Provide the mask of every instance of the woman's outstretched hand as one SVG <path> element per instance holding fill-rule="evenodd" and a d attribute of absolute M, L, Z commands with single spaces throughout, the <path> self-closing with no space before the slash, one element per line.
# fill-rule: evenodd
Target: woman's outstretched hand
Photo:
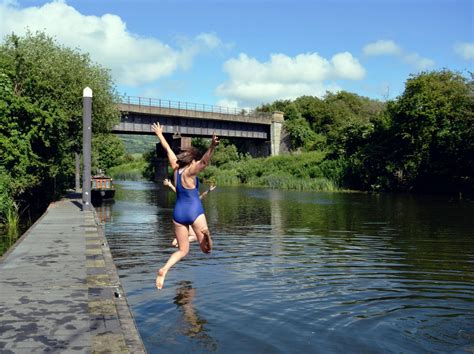
<path fill-rule="evenodd" d="M 211 143 L 211 147 L 212 146 L 216 147 L 219 143 L 219 139 L 214 132 Z"/>
<path fill-rule="evenodd" d="M 152 129 L 159 138 L 161 134 L 162 136 L 163 130 L 163 129 L 161 125 L 160 126 L 159 122 L 157 122 L 152 124 Z"/>

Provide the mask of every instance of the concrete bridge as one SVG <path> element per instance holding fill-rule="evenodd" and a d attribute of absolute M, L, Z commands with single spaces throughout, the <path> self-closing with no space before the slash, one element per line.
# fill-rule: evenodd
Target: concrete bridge
<path fill-rule="evenodd" d="M 128 134 L 154 134 L 150 127 L 155 121 L 164 126 L 164 132 L 176 148 L 183 148 L 190 145 L 192 137 L 211 137 L 214 132 L 219 136 L 225 138 L 243 140 L 252 154 L 262 156 L 279 155 L 280 149 L 281 132 L 283 120 L 283 112 L 268 112 L 246 111 L 239 109 L 192 103 L 129 96 L 124 98 L 118 107 L 122 115 L 120 123 L 112 129 L 113 133 Z"/>

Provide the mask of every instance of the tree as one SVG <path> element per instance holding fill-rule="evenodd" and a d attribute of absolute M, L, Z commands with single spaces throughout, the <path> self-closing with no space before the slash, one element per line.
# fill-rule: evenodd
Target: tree
<path fill-rule="evenodd" d="M 401 189 L 459 189 L 472 188 L 474 173 L 472 157 L 474 153 L 474 95 L 471 76 L 471 82 L 460 74 L 447 70 L 425 72 L 415 76 L 411 76 L 407 81 L 404 93 L 394 103 L 389 106 L 389 113 L 392 118 L 391 134 L 394 138 L 393 147 L 394 151 L 387 170 L 395 177 L 395 182 Z"/>
<path fill-rule="evenodd" d="M 92 141 L 92 154 L 93 168 L 100 169 L 106 172 L 111 168 L 120 164 L 121 164 L 123 159 L 125 155 L 125 149 L 124 144 L 121 139 L 114 135 L 110 134 L 94 134 Z"/>
<path fill-rule="evenodd" d="M 54 184 L 59 190 L 73 176 L 74 160 L 74 152 L 80 150 L 82 138 L 82 92 L 84 87 L 88 86 L 92 88 L 94 93 L 93 114 L 93 132 L 105 132 L 118 122 L 119 114 L 115 104 L 117 96 L 109 71 L 91 62 L 88 55 L 62 46 L 43 33 L 27 33 L 23 38 L 13 34 L 6 37 L 0 48 L 0 165 L 9 175 L 13 185 L 12 192 L 15 197 L 39 187 L 46 192 Z"/>
<path fill-rule="evenodd" d="M 308 96 L 302 96 L 295 99 L 294 103 L 303 118 L 309 123 L 313 130 L 318 131 L 317 128 L 321 126 L 321 120 L 324 115 L 325 109 L 326 109 L 324 101 L 316 97 Z"/>
<path fill-rule="evenodd" d="M 218 167 L 227 163 L 231 162 L 235 162 L 239 160 L 240 156 L 237 147 L 229 142 L 228 140 L 222 139 L 220 144 L 217 147 L 213 155 L 212 160 L 212 164 Z"/>

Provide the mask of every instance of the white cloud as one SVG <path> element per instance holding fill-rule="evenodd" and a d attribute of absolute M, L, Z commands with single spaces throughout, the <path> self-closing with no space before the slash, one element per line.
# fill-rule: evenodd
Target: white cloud
<path fill-rule="evenodd" d="M 372 43 L 367 44 L 363 49 L 364 55 L 369 56 L 373 56 L 390 55 L 395 56 L 399 58 L 404 62 L 413 66 L 418 70 L 426 70 L 434 66 L 435 62 L 429 58 L 425 58 L 421 56 L 417 53 L 407 53 L 398 45 L 392 40 L 379 40 Z"/>
<path fill-rule="evenodd" d="M 459 42 L 461 43 L 457 43 L 454 45 L 454 49 L 455 53 L 462 57 L 463 59 L 468 60 L 473 60 L 474 58 L 474 42 Z"/>
<path fill-rule="evenodd" d="M 327 81 L 340 79 L 359 80 L 365 77 L 365 70 L 356 59 L 348 52 L 335 54 L 329 61 L 316 53 L 300 54 L 294 57 L 290 57 L 284 54 L 272 54 L 268 62 L 261 62 L 242 53 L 237 57 L 224 62 L 224 70 L 229 76 L 229 80 L 216 88 L 216 95 L 223 97 L 222 102 L 228 102 L 237 103 L 240 107 L 247 106 L 253 106 L 263 103 L 269 103 L 279 99 L 293 99 L 302 95 L 312 95 L 321 97 L 328 91 L 339 91 L 340 87 L 333 82 L 327 84 Z"/>
<path fill-rule="evenodd" d="M 225 107 L 234 108 L 238 108 L 238 102 L 235 100 L 222 99 L 218 101 L 216 105 L 218 106 Z M 243 108 L 242 106 L 241 108 Z"/>
<path fill-rule="evenodd" d="M 402 51 L 400 47 L 392 40 L 379 40 L 372 43 L 367 44 L 363 49 L 363 53 L 367 56 L 390 55 L 400 55 Z"/>
<path fill-rule="evenodd" d="M 202 33 L 196 37 L 197 40 L 202 43 L 207 47 L 211 49 L 213 49 L 219 47 L 223 44 L 219 38 L 213 33 Z"/>
<path fill-rule="evenodd" d="M 331 60 L 334 70 L 335 76 L 343 79 L 358 80 L 365 78 L 365 70 L 360 64 L 357 59 L 352 56 L 348 51 L 343 53 L 339 53 L 333 56 Z"/>
<path fill-rule="evenodd" d="M 411 53 L 413 54 L 407 54 L 402 57 L 403 61 L 415 67 L 416 69 L 421 70 L 425 70 L 429 69 L 433 67 L 435 63 L 433 60 L 426 58 L 421 57 L 421 56 L 416 53 Z"/>
<path fill-rule="evenodd" d="M 54 1 L 39 7 L 18 8 L 12 1 L 4 2 L 0 6 L 0 12 L 3 16 L 0 31 L 0 36 L 4 36 L 13 32 L 20 35 L 25 33 L 27 29 L 33 31 L 44 31 L 58 40 L 58 42 L 72 48 L 77 48 L 84 52 L 88 52 L 93 60 L 110 69 L 118 84 L 136 86 L 152 82 L 169 75 L 179 69 L 185 69 L 191 66 L 194 57 L 203 51 L 214 49 L 222 44 L 220 40 L 214 33 L 203 33 L 189 40 L 179 48 L 173 48 L 157 39 L 138 36 L 128 30 L 125 22 L 118 16 L 111 14 L 105 14 L 101 16 L 85 16 L 72 7 L 61 1 Z"/>

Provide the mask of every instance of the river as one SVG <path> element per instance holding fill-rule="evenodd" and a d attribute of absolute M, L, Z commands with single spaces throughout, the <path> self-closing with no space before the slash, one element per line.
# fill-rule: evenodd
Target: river
<path fill-rule="evenodd" d="M 201 253 L 197 244 L 192 244 L 190 254 L 169 271 L 163 291 L 155 290 L 155 274 L 173 251 L 172 211 L 175 195 L 161 186 L 145 182 L 118 182 L 116 202 L 95 208 L 105 224 L 106 235 L 141 336 L 149 353 L 346 353 L 455 352 L 474 351 L 474 204 L 468 201 L 450 200 L 445 197 L 348 193 L 299 192 L 220 186 L 203 201 L 214 242 L 214 251 L 209 255 Z"/>

